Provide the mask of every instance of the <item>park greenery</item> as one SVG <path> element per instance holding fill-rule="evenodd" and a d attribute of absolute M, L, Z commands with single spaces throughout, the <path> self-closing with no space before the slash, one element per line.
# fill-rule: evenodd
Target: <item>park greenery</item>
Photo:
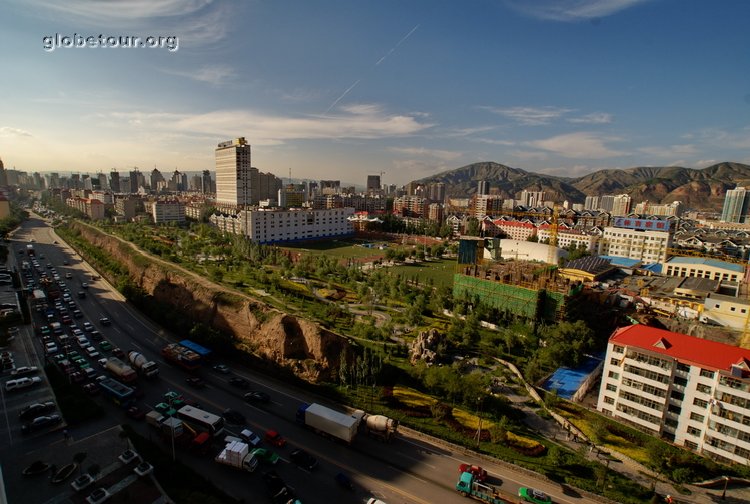
<path fill-rule="evenodd" d="M 535 324 L 516 315 L 488 307 L 469 297 L 454 297 L 450 285 L 423 273 L 445 265 L 446 244 L 418 247 L 388 243 L 380 258 L 368 264 L 357 259 L 374 255 L 354 240 L 326 244 L 324 253 L 307 243 L 303 248 L 260 245 L 234 235 L 225 235 L 203 223 L 191 223 L 188 227 L 96 223 L 97 228 L 134 244 L 143 251 L 197 273 L 233 291 L 257 297 L 282 310 L 309 318 L 351 339 L 360 350 L 355 356 L 343 357 L 336 383 L 326 385 L 329 394 L 357 407 L 378 411 L 398 419 L 403 423 L 466 446 L 473 444 L 472 414 L 482 407 L 488 439 L 481 450 L 545 474 L 552 479 L 605 495 L 619 502 L 642 502 L 648 499 L 648 491 L 609 469 L 529 431 L 522 421 L 523 413 L 498 394 L 487 393 L 497 379 L 516 386 L 515 380 L 491 364 L 497 357 L 515 363 L 529 383 L 535 383 L 562 365 L 577 366 L 586 354 L 602 349 L 610 331 L 594 330 L 582 320 L 552 324 Z M 114 283 L 134 303 L 171 330 L 185 334 L 227 356 L 236 358 L 235 345 L 228 336 L 205 326 L 191 324 L 188 318 L 157 305 L 134 283 L 125 267 L 102 250 L 86 242 L 75 228 L 61 224 L 57 231 Z M 686 459 L 669 455 L 663 468 L 654 466 L 652 454 L 636 458 L 679 484 L 697 476 L 706 477 L 719 474 L 716 465 L 694 455 L 690 460 L 689 471 L 679 470 Z M 420 361 L 411 364 L 407 346 L 419 332 L 435 328 L 444 336 L 437 347 L 438 365 L 429 366 Z M 392 391 L 403 384 L 431 398 L 428 405 L 411 404 Z M 532 455 L 519 448 L 520 438 L 547 448 Z M 651 441 L 652 449 L 680 451 L 661 441 Z M 496 324 L 497 330 L 484 329 L 482 322 Z M 606 436 L 591 435 L 591 439 L 605 443 Z"/>

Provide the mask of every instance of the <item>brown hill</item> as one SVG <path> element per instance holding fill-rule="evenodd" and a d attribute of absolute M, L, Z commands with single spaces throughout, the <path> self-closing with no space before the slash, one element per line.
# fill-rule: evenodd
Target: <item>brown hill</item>
<path fill-rule="evenodd" d="M 716 210 L 721 208 L 726 191 L 739 185 L 750 185 L 750 166 L 732 162 L 724 162 L 701 169 L 678 167 L 638 167 L 620 170 L 614 169 L 600 170 L 578 178 L 558 177 L 533 173 L 492 162 L 482 162 L 469 165 L 416 181 L 423 184 L 442 182 L 446 184 L 447 194 L 454 197 L 469 197 L 475 194 L 479 180 L 489 181 L 492 192 L 507 198 L 515 197 L 524 189 L 532 191 L 544 190 L 550 195 L 550 199 L 561 201 L 566 199 L 576 203 L 583 203 L 586 195 L 628 194 L 637 202 L 648 200 L 653 203 L 668 203 L 679 200 L 688 208 Z"/>

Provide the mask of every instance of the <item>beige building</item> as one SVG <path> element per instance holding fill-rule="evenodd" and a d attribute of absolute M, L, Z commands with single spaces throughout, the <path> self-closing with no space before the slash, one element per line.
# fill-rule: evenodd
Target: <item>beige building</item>
<path fill-rule="evenodd" d="M 671 245 L 671 234 L 667 231 L 659 231 L 614 227 L 605 227 L 599 245 L 598 255 L 623 257 L 640 261 L 646 264 L 665 263 L 667 255 L 667 250 Z"/>
<path fill-rule="evenodd" d="M 185 206 L 182 202 L 175 200 L 164 201 L 158 200 L 151 205 L 153 223 L 158 224 L 172 222 L 180 224 L 185 222 Z"/>
<path fill-rule="evenodd" d="M 244 207 L 256 203 L 259 199 L 257 193 L 253 199 L 252 177 L 251 172 L 251 147 L 243 137 L 219 143 L 215 150 L 216 166 L 216 200 L 218 206 Z"/>
<path fill-rule="evenodd" d="M 708 258 L 687 256 L 688 257 L 673 257 L 663 265 L 663 273 L 668 276 L 691 277 L 706 278 L 718 280 L 737 282 L 743 280 L 745 276 L 745 266 L 741 265 Z"/>

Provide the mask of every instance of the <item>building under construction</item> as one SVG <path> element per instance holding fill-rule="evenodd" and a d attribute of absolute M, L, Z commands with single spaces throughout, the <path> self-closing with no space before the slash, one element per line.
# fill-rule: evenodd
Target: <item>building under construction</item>
<path fill-rule="evenodd" d="M 462 238 L 459 247 L 457 270 L 454 276 L 453 293 L 454 297 L 463 297 L 478 298 L 482 304 L 538 322 L 553 322 L 574 319 L 583 286 L 580 282 L 574 282 L 558 276 L 556 267 L 545 263 L 520 260 L 512 260 L 500 261 L 494 258 L 501 256 L 496 249 L 497 240 L 478 238 Z"/>

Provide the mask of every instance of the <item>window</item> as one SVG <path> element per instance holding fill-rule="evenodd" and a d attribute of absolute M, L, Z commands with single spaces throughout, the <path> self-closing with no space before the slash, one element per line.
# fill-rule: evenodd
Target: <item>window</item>
<path fill-rule="evenodd" d="M 699 392 L 707 394 L 711 394 L 712 390 L 710 386 L 703 384 L 698 384 L 695 389 Z"/>
<path fill-rule="evenodd" d="M 678 415 L 681 413 L 681 407 L 675 405 L 671 405 L 671 403 L 668 407 L 668 412 Z"/>
<path fill-rule="evenodd" d="M 604 403 L 609 404 L 614 404 L 614 398 L 606 396 L 604 398 Z"/>
<path fill-rule="evenodd" d="M 708 401 L 702 400 L 704 399 L 694 398 L 693 404 L 696 406 L 705 408 L 706 407 L 708 406 Z"/>
<path fill-rule="evenodd" d="M 701 430 L 691 426 L 689 426 L 687 430 L 687 434 L 697 437 L 700 437 L 702 433 L 702 431 Z"/>
<path fill-rule="evenodd" d="M 670 395 L 671 398 L 677 400 L 681 401 L 684 400 L 684 393 L 674 390 L 673 390 Z"/>
<path fill-rule="evenodd" d="M 613 345 L 613 350 L 612 348 L 613 353 L 623 353 L 624 351 L 624 347 L 617 345 Z"/>
<path fill-rule="evenodd" d="M 676 367 L 677 370 L 682 372 L 689 373 L 690 371 L 690 366 L 682 363 L 678 363 Z"/>
<path fill-rule="evenodd" d="M 693 411 L 690 415 L 690 419 L 698 422 L 703 423 L 705 419 L 705 416 L 694 412 Z"/>
<path fill-rule="evenodd" d="M 619 359 L 614 357 L 612 359 L 611 357 L 610 363 L 611 365 L 618 366 L 619 364 Z"/>
<path fill-rule="evenodd" d="M 687 379 L 682 377 L 679 377 L 675 376 L 674 379 L 674 383 L 679 386 L 684 387 L 687 385 Z"/>
<path fill-rule="evenodd" d="M 609 378 L 618 379 L 619 379 L 619 373 L 613 371 L 609 371 L 608 376 Z"/>
<path fill-rule="evenodd" d="M 606 386 L 606 390 L 615 392 L 617 391 L 617 387 L 613 384 L 608 383 Z"/>
<path fill-rule="evenodd" d="M 713 379 L 715 374 L 714 371 L 709 370 L 705 369 L 701 369 L 700 374 L 701 377 L 711 378 Z"/>
<path fill-rule="evenodd" d="M 698 444 L 691 441 L 686 441 L 688 440 L 684 441 L 684 447 L 690 450 L 696 451 L 698 448 Z"/>

